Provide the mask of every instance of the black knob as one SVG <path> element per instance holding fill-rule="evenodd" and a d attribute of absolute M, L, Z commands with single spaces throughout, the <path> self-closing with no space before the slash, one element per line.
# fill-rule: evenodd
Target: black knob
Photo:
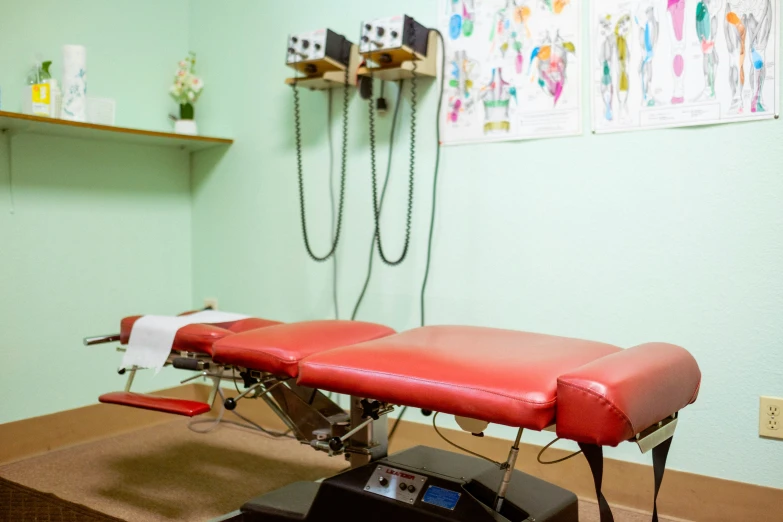
<path fill-rule="evenodd" d="M 235 399 L 231 398 L 229 398 L 224 401 L 224 406 L 227 410 L 232 411 L 235 409 L 237 404 Z"/>
<path fill-rule="evenodd" d="M 379 27 L 376 28 L 378 36 L 382 36 L 385 34 L 385 30 L 384 28 L 379 26 Z"/>
<path fill-rule="evenodd" d="M 289 47 L 288 49 L 288 53 L 290 54 L 294 54 L 295 53 L 295 49 L 293 47 Z"/>
<path fill-rule="evenodd" d="M 297 43 L 298 42 L 298 38 L 294 36 L 294 37 L 291 38 L 291 40 L 293 43 Z"/>
<path fill-rule="evenodd" d="M 407 489 L 407 485 L 405 483 L 401 483 L 400 486 L 399 486 L 402 491 L 406 491 Z"/>
<path fill-rule="evenodd" d="M 362 41 L 366 43 L 369 42 L 369 37 L 365 35 L 365 36 L 362 37 Z"/>
<path fill-rule="evenodd" d="M 341 451 L 344 447 L 343 442 L 339 437 L 333 437 L 329 442 L 329 447 L 332 451 L 337 452 Z"/>
<path fill-rule="evenodd" d="M 388 486 L 389 482 L 388 479 L 382 476 L 380 478 L 379 476 L 379 481 L 380 485 L 385 487 Z"/>
<path fill-rule="evenodd" d="M 396 31 L 392 31 L 391 34 L 392 38 L 396 39 L 399 35 L 400 34 Z"/>
<path fill-rule="evenodd" d="M 316 50 L 320 50 L 322 47 L 320 43 L 316 43 L 315 45 L 314 43 L 314 47 Z"/>
<path fill-rule="evenodd" d="M 126 373 L 126 369 L 125 368 L 121 368 L 118 370 L 118 374 L 120 375 L 124 375 Z"/>
<path fill-rule="evenodd" d="M 367 23 L 369 24 L 365 24 L 365 29 L 368 31 L 370 31 L 372 28 L 371 24 Z"/>
<path fill-rule="evenodd" d="M 308 49 L 310 45 L 310 42 L 307 40 L 303 40 L 302 43 L 302 48 L 304 49 Z"/>
<path fill-rule="evenodd" d="M 416 487 L 412 484 L 407 487 L 408 492 L 413 493 L 417 492 L 416 491 Z"/>
<path fill-rule="evenodd" d="M 422 415 L 427 416 L 427 417 L 432 415 L 434 411 L 426 409 L 422 409 L 421 411 Z"/>

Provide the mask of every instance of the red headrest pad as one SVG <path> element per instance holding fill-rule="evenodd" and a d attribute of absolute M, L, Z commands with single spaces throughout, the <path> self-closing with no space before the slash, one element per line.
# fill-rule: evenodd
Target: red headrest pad
<path fill-rule="evenodd" d="M 678 346 L 662 343 L 651 343 L 641 345 L 600 358 L 558 378 L 557 399 L 557 433 L 559 437 L 585 443 L 613 446 L 631 438 L 645 429 L 675 413 L 697 399 L 701 376 L 698 365 L 690 353 Z"/>

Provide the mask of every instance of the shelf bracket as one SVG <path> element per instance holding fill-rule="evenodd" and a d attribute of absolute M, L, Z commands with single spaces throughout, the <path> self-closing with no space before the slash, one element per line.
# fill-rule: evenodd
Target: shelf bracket
<path fill-rule="evenodd" d="M 13 182 L 13 175 L 12 140 L 15 133 L 11 129 L 5 128 L 0 130 L 5 138 L 5 145 L 7 157 L 8 183 L 8 189 L 9 203 L 10 207 L 9 211 L 11 215 L 15 214 L 15 200 Z"/>

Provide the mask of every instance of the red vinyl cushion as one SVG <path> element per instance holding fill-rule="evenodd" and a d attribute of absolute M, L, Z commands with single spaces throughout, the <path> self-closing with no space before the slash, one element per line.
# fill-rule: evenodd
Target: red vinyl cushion
<path fill-rule="evenodd" d="M 147 395 L 130 392 L 114 392 L 99 396 L 100 403 L 123 405 L 138 408 L 191 417 L 199 415 L 210 411 L 211 407 L 208 404 L 195 401 Z"/>
<path fill-rule="evenodd" d="M 300 364 L 299 384 L 331 391 L 376 399 L 394 404 L 423 408 L 510 426 L 540 430 L 555 422 L 557 380 L 559 376 L 594 360 L 621 351 L 617 347 L 602 343 L 531 333 L 487 328 L 460 326 L 429 326 L 372 341 L 311 355 Z M 236 336 L 219 343 L 232 341 Z"/>
<path fill-rule="evenodd" d="M 274 374 L 295 377 L 299 374 L 299 362 L 304 358 L 314 354 L 344 346 L 380 338 L 394 334 L 394 330 L 379 324 L 351 321 L 313 321 L 278 325 L 229 336 L 215 343 L 213 347 L 213 358 L 216 362 L 249 368 Z"/>
<path fill-rule="evenodd" d="M 235 333 L 280 324 L 280 322 L 254 318 L 248 318 L 241 320 L 223 323 L 211 324 L 193 324 L 184 326 L 177 331 L 171 351 L 199 353 L 211 355 L 213 342 Z M 131 316 L 121 320 L 121 343 L 127 345 L 134 323 L 143 316 Z M 188 315 L 194 312 L 189 312 L 181 315 Z"/>
<path fill-rule="evenodd" d="M 562 438 L 601 445 L 615 446 L 680 410 L 696 400 L 701 378 L 699 367 L 691 354 L 681 347 L 663 343 L 651 343 L 634 347 L 600 359 L 560 376 L 558 382 L 557 435 Z"/>

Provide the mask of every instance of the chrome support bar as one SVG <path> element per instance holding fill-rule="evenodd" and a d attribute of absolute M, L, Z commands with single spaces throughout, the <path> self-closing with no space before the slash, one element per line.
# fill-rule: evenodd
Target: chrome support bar
<path fill-rule="evenodd" d="M 206 370 L 204 370 L 192 376 L 181 381 L 180 380 L 180 384 L 184 384 L 202 377 L 206 377 L 210 376 L 209 372 Z"/>
<path fill-rule="evenodd" d="M 137 370 L 137 366 L 134 365 L 131 369 L 129 373 L 125 388 L 125 392 L 130 392 L 131 387 Z"/>
<path fill-rule="evenodd" d="M 221 380 L 221 377 L 217 376 L 212 377 L 213 381 L 213 385 L 210 392 L 207 402 L 211 408 L 217 395 Z"/>
<path fill-rule="evenodd" d="M 514 471 L 515 465 L 518 455 L 520 442 L 524 428 L 520 428 L 517 434 L 516 439 L 509 453 L 507 461 L 503 464 L 505 471 L 503 478 L 498 490 L 495 505 L 495 511 L 500 513 L 505 497 L 509 485 Z"/>
<path fill-rule="evenodd" d="M 108 334 L 99 336 L 87 337 L 83 339 L 84 346 L 90 346 L 120 341 L 121 339 L 120 334 Z"/>

